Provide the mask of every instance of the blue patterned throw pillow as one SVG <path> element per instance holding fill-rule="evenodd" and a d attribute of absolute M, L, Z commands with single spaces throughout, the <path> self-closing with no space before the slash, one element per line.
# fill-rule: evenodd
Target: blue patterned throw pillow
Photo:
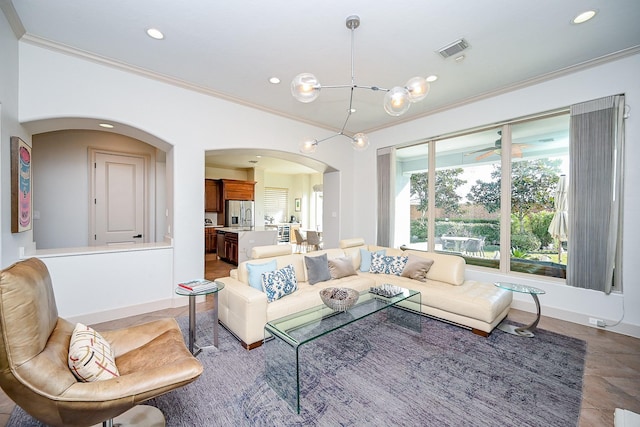
<path fill-rule="evenodd" d="M 290 294 L 297 289 L 297 281 L 295 271 L 291 264 L 281 269 L 270 272 L 266 272 L 262 274 L 262 282 L 263 290 L 267 296 L 268 302 L 272 302 L 281 298 L 286 295 Z"/>
<path fill-rule="evenodd" d="M 371 273 L 384 274 L 390 274 L 400 276 L 407 262 L 407 256 L 396 256 L 380 255 L 376 253 L 372 253 L 372 258 L 370 270 Z"/>

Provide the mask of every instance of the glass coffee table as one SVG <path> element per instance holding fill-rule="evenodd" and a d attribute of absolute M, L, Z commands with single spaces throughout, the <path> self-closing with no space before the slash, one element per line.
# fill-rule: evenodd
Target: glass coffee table
<path fill-rule="evenodd" d="M 494 282 L 495 286 L 514 292 L 527 293 L 531 295 L 536 305 L 537 312 L 536 319 L 529 326 L 520 327 L 513 325 L 501 323 L 497 328 L 505 332 L 515 335 L 527 337 L 534 337 L 533 331 L 535 330 L 540 319 L 541 313 L 539 300 L 537 295 L 541 294 L 545 294 L 545 291 L 534 287 L 514 283 L 504 282 Z"/>
<path fill-rule="evenodd" d="M 265 373 L 267 382 L 296 412 L 300 414 L 300 352 L 304 345 L 343 327 L 373 314 L 392 307 L 405 308 L 402 310 L 393 308 L 387 311 L 387 319 L 413 330 L 421 331 L 421 317 L 420 313 L 421 296 L 420 292 L 402 288 L 400 294 L 390 298 L 381 296 L 365 291 L 361 292 L 357 303 L 345 312 L 335 311 L 325 305 L 321 305 L 268 322 L 265 326 Z"/>

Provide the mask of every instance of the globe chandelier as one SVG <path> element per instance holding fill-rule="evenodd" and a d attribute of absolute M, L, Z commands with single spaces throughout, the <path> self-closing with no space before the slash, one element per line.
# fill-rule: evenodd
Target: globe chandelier
<path fill-rule="evenodd" d="M 351 83 L 339 85 L 322 85 L 316 76 L 310 73 L 301 73 L 294 78 L 291 84 L 292 95 L 299 101 L 305 103 L 313 102 L 320 94 L 321 89 L 344 88 L 350 88 L 349 106 L 347 110 L 347 114 L 340 131 L 328 137 L 321 139 L 307 138 L 300 143 L 299 148 L 301 152 L 309 154 L 315 152 L 319 143 L 338 136 L 343 136 L 349 138 L 354 149 L 358 151 L 364 151 L 369 145 L 369 138 L 365 133 L 359 132 L 352 136 L 345 134 L 345 129 L 351 115 L 354 111 L 353 106 L 353 95 L 355 89 L 365 89 L 386 92 L 383 104 L 385 111 L 392 116 L 399 116 L 407 112 L 411 104 L 423 100 L 428 94 L 430 86 L 424 77 L 414 77 L 408 80 L 405 86 L 388 89 L 377 86 L 366 86 L 356 84 L 354 70 L 354 30 L 360 26 L 360 18 L 356 15 L 351 15 L 346 18 L 346 27 L 351 30 Z"/>

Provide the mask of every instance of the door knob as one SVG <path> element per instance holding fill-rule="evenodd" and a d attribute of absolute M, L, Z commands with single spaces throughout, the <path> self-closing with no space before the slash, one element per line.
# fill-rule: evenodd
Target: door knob
<path fill-rule="evenodd" d="M 132 238 L 142 238 L 142 234 L 137 234 L 139 235 L 132 236 Z"/>

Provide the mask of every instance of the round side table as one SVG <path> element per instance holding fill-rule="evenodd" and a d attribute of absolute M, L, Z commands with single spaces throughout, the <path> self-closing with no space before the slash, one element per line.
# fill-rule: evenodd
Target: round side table
<path fill-rule="evenodd" d="M 537 295 L 546 294 L 543 290 L 530 286 L 506 282 L 495 282 L 494 285 L 500 288 L 514 292 L 527 293 L 531 295 L 536 305 L 537 314 L 534 322 L 527 326 L 519 327 L 514 325 L 504 324 L 504 322 L 497 326 L 497 328 L 505 332 L 519 336 L 530 337 L 534 337 L 533 331 L 535 330 L 540 319 L 541 313 L 539 300 Z"/>
<path fill-rule="evenodd" d="M 200 353 L 203 349 L 213 347 L 218 347 L 218 292 L 224 288 L 224 283 L 215 281 L 217 287 L 195 293 L 177 286 L 174 293 L 189 297 L 189 349 L 194 356 Z M 199 296 L 208 295 L 209 294 L 213 294 L 213 331 L 214 333 L 213 346 L 199 346 L 196 342 L 196 297 Z"/>

